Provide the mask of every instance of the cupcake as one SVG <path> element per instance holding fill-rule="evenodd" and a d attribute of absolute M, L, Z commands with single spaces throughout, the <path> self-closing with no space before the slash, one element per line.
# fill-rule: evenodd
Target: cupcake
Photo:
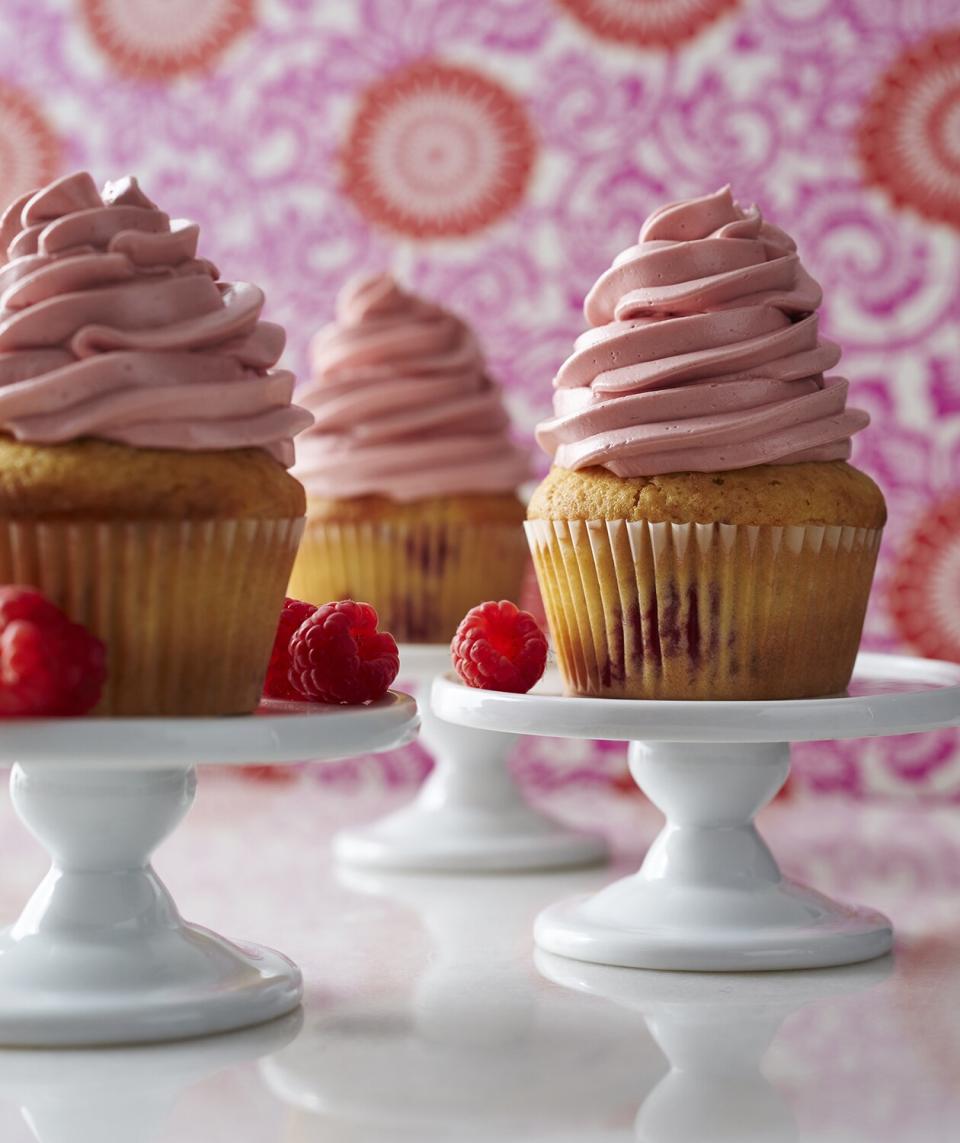
<path fill-rule="evenodd" d="M 843 692 L 852 674 L 885 515 L 883 496 L 871 479 L 848 464 L 852 436 L 868 424 L 866 413 L 846 406 L 848 381 L 830 374 L 841 351 L 818 335 L 819 286 L 801 266 L 794 242 L 755 208 L 742 209 L 725 190 L 662 208 L 645 221 L 638 244 L 620 254 L 591 290 L 583 307 L 590 326 L 555 377 L 554 417 L 537 427 L 537 441 L 553 458 L 552 469 L 531 500 L 526 528 L 561 671 L 570 694 L 615 697 L 671 699 L 762 699 L 797 698 Z"/>
<path fill-rule="evenodd" d="M 159 211 L 130 177 L 108 184 L 101 194 L 88 173 L 73 174 L 14 202 L 0 220 L 0 546 L 0 583 L 31 583 L 107 643 L 110 677 L 97 713 L 107 715 L 214 715 L 250 712 L 257 704 L 303 520 L 305 493 L 287 470 L 294 460 L 292 437 L 311 420 L 292 404 L 293 375 L 273 369 L 284 346 L 283 330 L 260 319 L 264 296 L 253 284 L 220 282 L 217 268 L 196 254 L 198 227 Z"/>
<path fill-rule="evenodd" d="M 456 315 L 405 291 L 386 273 L 350 282 L 338 297 L 336 321 L 317 335 L 312 346 L 312 380 L 298 396 L 316 420 L 298 440 L 297 476 L 305 483 L 308 500 L 308 523 L 289 589 L 291 595 L 315 602 L 351 597 L 374 603 L 383 625 L 401 642 L 449 642 L 466 610 L 484 599 L 518 598 L 527 557 L 522 530 L 524 508 L 515 491 L 527 474 L 527 458 L 511 441 L 500 388 L 490 379 L 474 335 Z"/>

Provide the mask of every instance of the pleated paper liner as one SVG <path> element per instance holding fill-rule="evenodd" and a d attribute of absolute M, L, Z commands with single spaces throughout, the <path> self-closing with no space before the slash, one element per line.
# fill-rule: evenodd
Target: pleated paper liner
<path fill-rule="evenodd" d="M 467 610 L 486 599 L 520 599 L 524 568 L 529 558 L 522 531 L 517 524 L 436 521 L 351 523 L 315 521 L 308 523 L 287 594 L 316 604 L 346 598 L 371 603 L 378 611 L 381 629 L 390 631 L 399 642 L 434 643 L 449 642 Z"/>
<path fill-rule="evenodd" d="M 130 716 L 191 716 L 247 713 L 258 705 L 287 582 L 304 524 L 301 518 L 81 523 L 12 521 L 0 522 L 0 582 L 35 585 L 75 619 L 107 643 L 109 678 L 97 715 Z"/>
<path fill-rule="evenodd" d="M 525 525 L 560 670 L 568 693 L 606 697 L 673 699 L 761 699 L 805 697 L 843 692 L 849 681 L 860 640 L 882 529 L 814 526 L 761 526 L 600 521 L 532 520 Z"/>

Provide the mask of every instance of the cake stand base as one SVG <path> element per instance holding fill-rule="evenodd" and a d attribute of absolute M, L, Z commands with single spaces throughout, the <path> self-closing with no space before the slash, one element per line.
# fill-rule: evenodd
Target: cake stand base
<path fill-rule="evenodd" d="M 403 672 L 421 687 L 421 742 L 434 759 L 434 769 L 411 804 L 372 824 L 340 832 L 334 839 L 334 856 L 344 864 L 377 870 L 463 874 L 516 872 L 578 867 L 606 860 L 609 849 L 601 836 L 572 829 L 528 804 L 509 770 L 509 757 L 517 736 L 467 727 L 440 720 L 429 708 L 427 694 L 430 682 L 450 665 L 449 646 L 402 646 Z"/>
<path fill-rule="evenodd" d="M 324 708 L 271 703 L 253 717 L 228 719 L 52 720 L 12 724 L 0 738 L 0 759 L 16 759 L 9 784 L 16 814 L 50 854 L 52 866 L 15 923 L 0 935 L 0 1043 L 12 1047 L 69 1047 L 162 1041 L 219 1033 L 273 1020 L 298 1008 L 303 990 L 300 970 L 283 955 L 251 945 L 239 945 L 182 919 L 173 899 L 150 865 L 151 852 L 177 827 L 195 798 L 196 770 L 185 758 L 215 763 L 263 763 L 336 758 L 366 750 L 384 750 L 409 740 L 417 725 L 414 702 L 406 696 L 390 695 L 366 708 Z"/>
<path fill-rule="evenodd" d="M 960 725 L 960 665 L 893 656 L 861 654 L 847 695 L 805 700 L 714 702 L 572 698 L 558 694 L 560 680 L 548 677 L 529 695 L 471 690 L 450 677 L 438 679 L 431 690 L 434 709 L 443 718 L 485 731 L 628 740 L 630 772 L 638 786 L 665 815 L 666 823 L 637 873 L 588 898 L 559 903 L 541 913 L 535 924 L 535 943 L 545 951 L 581 961 L 634 968 L 716 971 L 776 970 L 844 965 L 881 956 L 892 947 L 892 927 L 887 918 L 872 910 L 841 904 L 785 878 L 753 823 L 757 812 L 773 798 L 788 777 L 790 742 L 912 733 Z"/>
<path fill-rule="evenodd" d="M 202 928 L 181 923 L 163 935 L 115 957 L 82 946 L 83 942 L 64 942 L 54 952 L 55 961 L 39 959 L 34 940 L 18 939 L 13 928 L 0 935 L 0 1042 L 27 1047 L 102 1044 L 156 1042 L 213 1034 L 263 1023 L 296 1010 L 302 995 L 301 971 L 281 954 L 255 946 L 239 947 Z M 76 973 L 84 970 L 94 978 L 79 987 Z M 65 962 L 73 965 L 68 983 L 60 980 Z M 113 967 L 122 978 L 122 987 L 108 977 Z M 51 952 L 45 941 L 44 954 Z"/>
<path fill-rule="evenodd" d="M 639 872 L 613 884 L 588 899 L 563 902 L 548 908 L 537 919 L 534 938 L 539 947 L 558 955 L 603 964 L 637 968 L 700 971 L 738 971 L 826 967 L 858 962 L 888 953 L 892 945 L 892 927 L 887 918 L 872 910 L 843 905 L 785 878 L 753 823 L 753 815 L 776 794 L 789 772 L 789 746 L 784 743 L 751 744 L 637 743 L 630 745 L 630 769 L 638 784 L 667 815 L 667 826 L 652 845 Z"/>
<path fill-rule="evenodd" d="M 568 958 L 621 967 L 691 971 L 750 971 L 830 967 L 860 962 L 884 955 L 892 946 L 892 925 L 886 917 L 870 909 L 846 906 L 787 880 L 749 901 L 728 900 L 730 927 L 710 926 L 699 932 L 686 925 L 657 925 L 665 903 L 658 895 L 645 893 L 642 884 L 634 876 L 613 885 L 598 899 L 562 902 L 546 909 L 537 918 L 534 937 L 540 948 Z M 684 911 L 693 918 L 705 903 L 702 892 L 672 894 L 668 911 Z M 710 901 L 711 910 L 720 904 L 715 896 Z M 616 909 L 616 916 L 606 915 L 606 909 Z"/>
<path fill-rule="evenodd" d="M 580 867 L 606 860 L 607 852 L 603 839 L 576 831 L 524 805 L 489 813 L 474 809 L 459 809 L 437 814 L 417 802 L 371 826 L 342 833 L 335 840 L 335 857 L 345 864 L 372 869 L 440 873 L 502 873 Z"/>
<path fill-rule="evenodd" d="M 0 1042 L 22 1046 L 101 1044 L 166 1040 L 222 1032 L 270 1020 L 293 1011 L 300 1002 L 302 982 L 299 970 L 282 955 L 253 947 L 242 948 L 213 933 L 182 921 L 173 899 L 148 862 L 149 852 L 174 828 L 193 800 L 197 781 L 194 768 L 182 767 L 127 772 L 22 764 L 12 769 L 11 793 L 18 815 L 52 853 L 55 862 L 14 925 L 0 934 Z"/>

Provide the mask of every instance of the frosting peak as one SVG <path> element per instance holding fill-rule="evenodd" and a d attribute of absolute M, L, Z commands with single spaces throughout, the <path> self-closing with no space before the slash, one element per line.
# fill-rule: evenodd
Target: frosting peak
<path fill-rule="evenodd" d="M 436 308 L 410 294 L 404 292 L 390 274 L 381 273 L 364 277 L 358 277 L 348 282 L 341 290 L 336 301 L 336 318 L 340 326 L 349 327 L 360 325 L 365 321 L 379 318 L 402 317 L 417 312 L 429 313 Z"/>
<path fill-rule="evenodd" d="M 527 475 L 527 460 L 508 437 L 509 423 L 499 387 L 489 379 L 477 341 L 463 321 L 442 307 L 403 290 L 389 274 L 380 274 L 347 282 L 337 299 L 336 321 L 316 335 L 312 345 L 312 381 L 299 396 L 315 418 L 314 427 L 299 438 L 297 474 L 314 497 L 388 496 L 397 500 L 410 500 L 451 493 L 512 492 Z"/>
<path fill-rule="evenodd" d="M 554 418 L 538 426 L 537 440 L 559 466 L 574 469 L 600 464 L 620 476 L 649 476 L 678 471 L 714 471 L 770 463 L 844 459 L 850 454 L 850 437 L 869 423 L 866 413 L 846 408 L 847 381 L 823 375 L 839 362 L 839 347 L 818 336 L 816 311 L 823 297 L 819 285 L 800 264 L 794 241 L 779 228 L 764 221 L 757 207 L 740 208 L 727 186 L 712 194 L 662 207 L 645 220 L 637 244 L 621 253 L 588 293 L 583 309 L 591 328 L 581 336 L 555 378 Z"/>
<path fill-rule="evenodd" d="M 82 171 L 15 200 L 0 219 L 0 430 L 26 442 L 55 443 L 91 436 L 140 447 L 198 450 L 262 447 L 287 467 L 293 463 L 293 436 L 310 422 L 309 415 L 292 404 L 293 374 L 274 368 L 286 341 L 281 327 L 259 320 L 265 296 L 251 283 L 223 283 L 214 264 L 197 255 L 198 226 L 160 212 L 131 176 L 108 183 L 100 193 L 90 175 Z"/>

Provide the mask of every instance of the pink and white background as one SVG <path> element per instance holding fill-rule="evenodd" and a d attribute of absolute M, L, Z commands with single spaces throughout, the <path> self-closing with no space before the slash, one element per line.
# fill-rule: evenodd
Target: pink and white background
<path fill-rule="evenodd" d="M 587 288 L 657 204 L 731 183 L 740 201 L 752 201 L 796 236 L 806 263 L 825 288 L 824 328 L 845 347 L 843 370 L 875 420 L 856 444 L 855 461 L 880 480 L 891 514 L 867 628 L 867 646 L 960 658 L 960 6 L 942 0 L 0 0 L 0 199 L 6 201 L 60 173 L 85 166 L 98 180 L 133 172 L 165 210 L 201 222 L 204 248 L 228 277 L 255 280 L 267 290 L 270 317 L 288 326 L 290 365 L 303 373 L 308 338 L 331 315 L 335 291 L 348 274 L 390 266 L 414 286 L 447 302 L 476 325 L 525 441 L 549 406 L 550 378 L 584 325 L 579 305 Z M 960 752 L 955 734 L 798 748 L 797 785 L 808 790 L 960 800 Z M 528 739 L 517 763 L 534 784 L 600 783 L 622 774 L 623 748 Z M 413 748 L 384 759 L 363 759 L 316 771 L 316 778 L 346 789 L 370 780 L 404 783 L 423 773 L 424 758 Z"/>

